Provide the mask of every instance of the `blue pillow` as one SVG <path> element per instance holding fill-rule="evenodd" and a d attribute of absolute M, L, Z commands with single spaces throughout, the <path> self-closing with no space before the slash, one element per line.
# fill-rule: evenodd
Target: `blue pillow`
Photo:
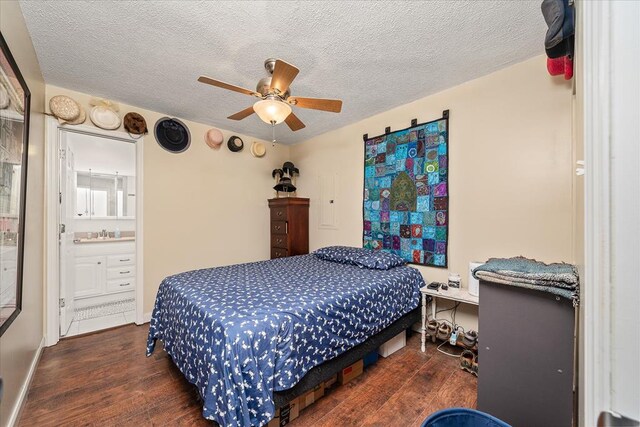
<path fill-rule="evenodd" d="M 362 268 L 385 270 L 406 264 L 405 260 L 394 254 L 378 250 L 374 250 L 343 246 L 331 246 L 316 250 L 312 253 L 321 259 L 351 265 L 356 265 Z"/>
<path fill-rule="evenodd" d="M 357 260 L 357 265 L 365 268 L 383 270 L 387 270 L 399 266 L 405 265 L 406 261 L 398 255 L 380 250 L 372 250 L 362 249 L 361 253 Z"/>
<path fill-rule="evenodd" d="M 357 260 L 362 249 L 353 247 L 341 246 L 331 246 L 327 247 L 321 248 L 313 252 L 314 255 L 321 259 L 329 261 L 352 265 L 357 265 Z"/>

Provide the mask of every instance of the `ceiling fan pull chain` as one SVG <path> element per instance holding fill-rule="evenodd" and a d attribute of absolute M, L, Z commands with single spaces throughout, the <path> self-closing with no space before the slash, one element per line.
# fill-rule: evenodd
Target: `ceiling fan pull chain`
<path fill-rule="evenodd" d="M 272 147 L 274 147 L 276 142 L 275 135 L 275 121 L 271 121 L 272 127 Z"/>

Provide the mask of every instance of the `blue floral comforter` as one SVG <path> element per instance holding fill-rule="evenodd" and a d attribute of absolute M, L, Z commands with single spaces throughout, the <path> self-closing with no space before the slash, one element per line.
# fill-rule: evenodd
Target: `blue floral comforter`
<path fill-rule="evenodd" d="M 290 389 L 312 368 L 343 353 L 374 335 L 417 306 L 419 301 L 419 289 L 424 283 L 421 275 L 415 268 L 403 266 L 383 271 L 323 260 L 312 254 L 273 260 L 192 271 L 168 277 L 160 284 L 151 321 L 146 354 L 152 354 L 157 339 L 162 340 L 166 350 L 188 381 L 196 385 L 204 401 L 203 416 L 226 426 L 263 426 L 274 417 L 273 391 Z"/>

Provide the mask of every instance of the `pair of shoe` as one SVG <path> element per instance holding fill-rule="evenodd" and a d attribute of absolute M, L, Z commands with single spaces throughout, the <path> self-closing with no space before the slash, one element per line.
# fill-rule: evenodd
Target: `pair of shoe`
<path fill-rule="evenodd" d="M 426 332 L 429 336 L 437 338 L 444 341 L 448 340 L 451 335 L 452 330 L 451 326 L 447 323 L 443 321 L 444 322 L 439 322 L 434 319 L 432 319 L 427 322 L 426 327 Z"/>
<path fill-rule="evenodd" d="M 462 338 L 462 342 L 464 346 L 468 349 L 472 349 L 476 346 L 478 339 L 478 334 L 477 332 L 473 330 L 468 330 L 470 331 L 465 332 Z"/>
<path fill-rule="evenodd" d="M 434 337 L 437 335 L 438 326 L 439 326 L 438 322 L 436 320 L 432 319 L 427 322 L 426 327 L 426 332 L 429 336 Z"/>
<path fill-rule="evenodd" d="M 439 339 L 445 341 L 449 340 L 450 337 L 452 332 L 452 328 L 448 323 L 442 322 L 438 325 L 436 336 Z"/>
<path fill-rule="evenodd" d="M 460 356 L 460 368 L 478 377 L 478 356 L 470 350 L 464 350 Z"/>

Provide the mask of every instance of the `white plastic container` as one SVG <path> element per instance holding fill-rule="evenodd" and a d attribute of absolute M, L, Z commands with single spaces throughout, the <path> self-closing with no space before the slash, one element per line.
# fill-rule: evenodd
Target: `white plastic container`
<path fill-rule="evenodd" d="M 469 273 L 468 290 L 469 294 L 475 296 L 479 296 L 479 280 L 473 276 L 473 270 L 478 267 L 484 264 L 480 262 L 470 262 L 469 265 Z"/>
<path fill-rule="evenodd" d="M 460 288 L 461 286 L 461 278 L 459 274 L 455 273 L 450 273 L 448 277 L 448 286 L 451 288 Z"/>
<path fill-rule="evenodd" d="M 378 352 L 382 357 L 387 357 L 406 346 L 406 330 L 403 331 L 379 347 Z"/>

